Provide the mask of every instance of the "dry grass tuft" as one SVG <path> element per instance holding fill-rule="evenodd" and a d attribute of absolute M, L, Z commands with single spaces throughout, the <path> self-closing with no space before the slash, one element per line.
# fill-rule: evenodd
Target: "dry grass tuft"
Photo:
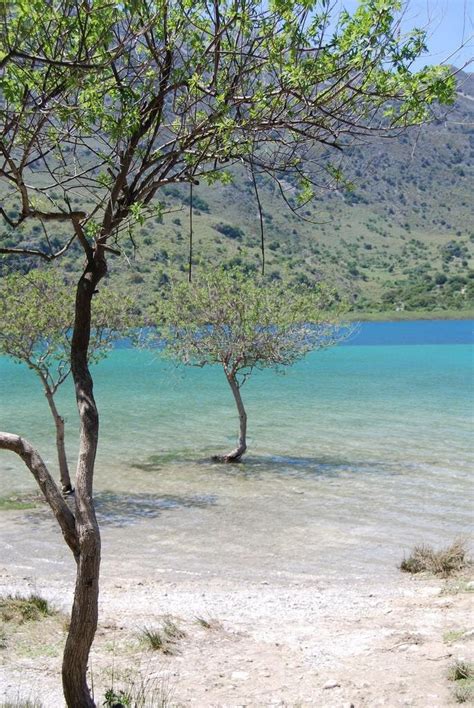
<path fill-rule="evenodd" d="M 47 601 L 37 594 L 32 594 L 26 598 L 19 595 L 9 595 L 0 599 L 0 618 L 5 622 L 15 622 L 19 624 L 28 621 L 37 621 L 47 616 L 54 614 Z"/>
<path fill-rule="evenodd" d="M 468 662 L 463 660 L 457 660 L 450 668 L 448 676 L 449 680 L 455 682 L 454 694 L 455 700 L 459 703 L 472 703 L 474 700 L 474 664 Z"/>
<path fill-rule="evenodd" d="M 422 545 L 414 547 L 410 555 L 404 558 L 400 565 L 400 570 L 410 573 L 415 574 L 423 572 L 428 572 L 446 578 L 467 568 L 471 565 L 471 561 L 468 557 L 466 544 L 463 539 L 457 539 L 451 545 L 439 550 L 435 550 L 429 546 Z"/>
<path fill-rule="evenodd" d="M 168 616 L 163 619 L 163 631 L 165 635 L 169 641 L 176 641 L 180 639 L 183 639 L 186 635 L 185 631 L 180 628 L 177 624 L 171 617 Z"/>
<path fill-rule="evenodd" d="M 459 682 L 454 691 L 454 696 L 457 703 L 467 703 L 472 704 L 474 701 L 474 686 L 471 681 L 467 683 Z"/>
<path fill-rule="evenodd" d="M 451 667 L 449 671 L 449 679 L 452 681 L 457 681 L 469 679 L 474 679 L 474 665 L 470 663 L 463 660 L 457 660 Z"/>
<path fill-rule="evenodd" d="M 176 643 L 180 640 L 184 638 L 186 634 L 171 617 L 167 616 L 163 619 L 161 628 L 156 628 L 144 627 L 141 633 L 141 637 L 150 648 L 156 651 L 160 651 L 165 654 L 175 654 Z"/>
<path fill-rule="evenodd" d="M 211 617 L 196 616 L 194 621 L 204 629 L 211 631 L 220 630 L 222 626 L 219 621 Z"/>

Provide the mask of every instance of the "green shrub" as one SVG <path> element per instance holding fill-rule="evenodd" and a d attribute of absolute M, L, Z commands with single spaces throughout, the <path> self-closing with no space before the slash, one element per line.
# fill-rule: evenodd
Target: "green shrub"
<path fill-rule="evenodd" d="M 18 595 L 9 595 L 0 599 L 0 618 L 5 622 L 14 621 L 21 623 L 28 621 L 37 621 L 53 613 L 47 601 L 37 594 L 32 594 L 28 597 L 22 597 Z"/>
<path fill-rule="evenodd" d="M 238 227 L 223 223 L 219 223 L 214 226 L 215 230 L 227 237 L 235 240 L 242 241 L 244 234 L 243 230 Z"/>

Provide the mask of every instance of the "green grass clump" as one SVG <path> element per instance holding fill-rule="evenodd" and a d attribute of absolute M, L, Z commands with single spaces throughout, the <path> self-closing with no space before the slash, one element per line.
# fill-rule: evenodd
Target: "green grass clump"
<path fill-rule="evenodd" d="M 30 495 L 22 497 L 17 496 L 7 497 L 0 497 L 0 511 L 21 510 L 26 510 L 36 508 L 38 505 L 36 501 Z"/>
<path fill-rule="evenodd" d="M 459 703 L 470 703 L 474 701 L 474 664 L 463 660 L 458 660 L 450 667 L 448 676 L 449 680 L 455 683 L 454 690 L 454 694 L 455 700 Z"/>
<path fill-rule="evenodd" d="M 424 545 L 415 546 L 408 557 L 404 558 L 400 565 L 400 571 L 416 574 L 423 572 L 428 572 L 445 578 L 467 568 L 472 564 L 468 557 L 466 545 L 462 539 L 457 539 L 451 545 L 439 550 L 434 550 L 432 547 Z"/>
<path fill-rule="evenodd" d="M 16 622 L 20 624 L 29 621 L 37 621 L 49 615 L 54 614 L 47 601 L 37 594 L 32 594 L 26 598 L 19 595 L 9 595 L 0 599 L 0 619 L 5 622 Z"/>
<path fill-rule="evenodd" d="M 160 651 L 165 654 L 172 654 L 173 650 L 172 643 L 168 640 L 163 632 L 159 629 L 144 627 L 141 633 L 142 638 L 149 648 L 155 651 Z"/>
<path fill-rule="evenodd" d="M 106 691 L 104 696 L 105 700 L 102 705 L 108 708 L 113 708 L 116 706 L 122 706 L 126 707 L 131 706 L 131 695 L 122 690 L 115 690 L 111 688 Z"/>
<path fill-rule="evenodd" d="M 116 706 L 139 708 L 171 708 L 171 696 L 172 692 L 166 680 L 154 677 L 132 676 L 122 677 L 119 681 L 121 688 L 116 688 L 113 686 L 106 691 L 104 696 L 105 700 L 100 704 L 108 708 L 113 708 Z"/>
<path fill-rule="evenodd" d="M 451 643 L 456 642 L 462 639 L 466 632 L 466 630 L 450 630 L 446 632 L 445 632 L 443 636 L 443 641 L 446 643 Z"/>

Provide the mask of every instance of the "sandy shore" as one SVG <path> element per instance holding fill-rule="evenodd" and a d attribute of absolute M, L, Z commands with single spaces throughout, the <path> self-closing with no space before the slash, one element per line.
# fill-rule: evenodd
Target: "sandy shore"
<path fill-rule="evenodd" d="M 456 658 L 473 659 L 472 608 L 474 595 L 463 581 L 447 581 L 401 575 L 395 579 L 321 580 L 314 577 L 297 577 L 292 581 L 254 583 L 166 571 L 154 579 L 106 577 L 102 583 L 100 624 L 90 661 L 96 704 L 103 704 L 105 690 L 146 685 L 149 706 L 312 706 L 331 707 L 393 706 L 442 707 L 455 705 L 447 670 Z M 60 664 L 66 617 L 61 615 L 7 629 L 6 645 L 0 652 L 0 697 L 4 700 L 21 697 L 41 700 L 44 707 L 58 708 L 63 705 L 60 683 Z M 66 613 L 71 593 L 70 581 L 22 578 L 3 567 L 0 579 L 0 593 L 37 591 Z M 159 629 L 167 615 L 185 635 L 172 642 L 170 655 L 147 648 L 140 633 L 144 627 Z"/>

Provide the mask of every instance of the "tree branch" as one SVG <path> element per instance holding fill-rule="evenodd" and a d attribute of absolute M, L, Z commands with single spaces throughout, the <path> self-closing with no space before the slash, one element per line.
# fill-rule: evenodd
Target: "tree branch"
<path fill-rule="evenodd" d="M 17 435 L 4 432 L 0 432 L 0 448 L 14 452 L 23 460 L 39 485 L 45 499 L 54 513 L 67 544 L 73 553 L 76 560 L 79 556 L 79 543 L 75 527 L 75 518 L 61 494 L 38 452 L 33 448 L 29 442 Z"/>

